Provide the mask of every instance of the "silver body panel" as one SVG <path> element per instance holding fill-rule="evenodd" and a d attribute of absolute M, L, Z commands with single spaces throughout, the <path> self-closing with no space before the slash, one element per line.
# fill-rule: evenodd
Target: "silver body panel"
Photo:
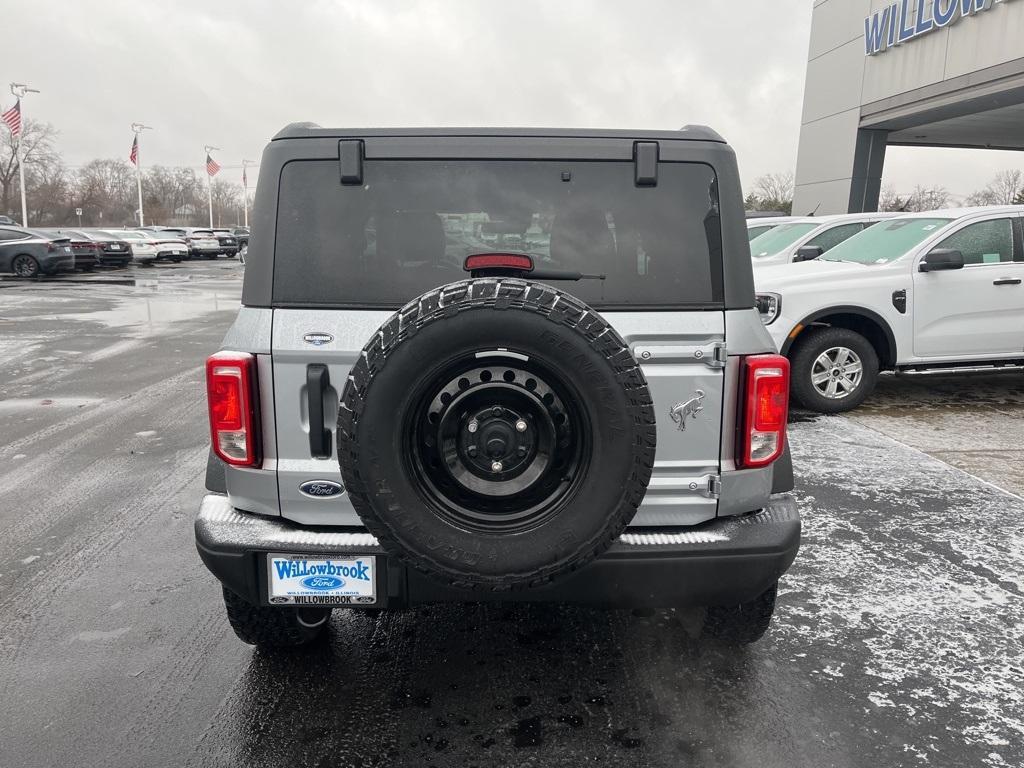
<path fill-rule="evenodd" d="M 773 344 L 754 309 L 738 311 L 644 312 L 608 312 L 602 313 L 630 345 L 648 380 L 655 406 L 658 445 L 654 470 L 648 491 L 630 527 L 687 527 L 721 516 L 756 511 L 767 503 L 772 481 L 771 469 L 735 471 L 733 440 L 739 389 L 738 355 L 773 351 Z M 350 369 L 368 339 L 392 313 L 388 311 L 323 310 L 243 308 L 225 339 L 223 348 L 258 354 L 264 462 L 261 469 L 226 468 L 228 494 L 234 508 L 266 515 L 278 515 L 300 524 L 326 526 L 361 526 L 360 522 L 346 494 L 314 499 L 300 492 L 299 487 L 310 479 L 342 482 L 333 444 L 331 458 L 317 459 L 310 454 L 306 366 L 319 363 L 328 367 L 330 386 L 324 397 L 324 426 L 334 434 L 339 399 Z M 682 411 L 683 430 L 670 414 Z M 680 408 L 696 398 L 700 408 Z M 313 345 L 304 338 L 311 333 L 321 344 Z"/>

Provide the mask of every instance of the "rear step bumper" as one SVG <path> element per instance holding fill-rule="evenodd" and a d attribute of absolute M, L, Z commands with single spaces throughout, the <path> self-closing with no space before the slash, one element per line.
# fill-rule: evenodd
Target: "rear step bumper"
<path fill-rule="evenodd" d="M 718 519 L 702 525 L 678 530 L 629 530 L 595 561 L 549 586 L 512 593 L 479 593 L 453 589 L 429 580 L 386 555 L 373 536 L 365 532 L 312 529 L 277 519 L 233 510 L 226 495 L 212 494 L 205 496 L 195 523 L 196 546 L 205 565 L 225 586 L 255 604 L 267 604 L 266 553 L 345 556 L 351 554 L 380 556 L 378 593 L 381 599 L 377 607 L 398 608 L 413 604 L 443 601 L 474 602 L 487 600 L 585 603 L 626 607 L 668 607 L 690 605 L 729 605 L 752 600 L 770 587 L 791 565 L 799 548 L 801 523 L 797 507 L 791 495 L 775 495 L 765 509 L 742 516 Z"/>

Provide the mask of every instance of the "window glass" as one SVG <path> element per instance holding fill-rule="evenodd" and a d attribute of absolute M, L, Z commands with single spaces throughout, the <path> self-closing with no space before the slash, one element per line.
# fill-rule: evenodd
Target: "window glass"
<path fill-rule="evenodd" d="M 808 223 L 797 223 L 780 225 L 753 239 L 750 243 L 751 253 L 754 258 L 764 258 L 772 256 L 792 246 L 802 237 L 821 225 L 815 221 Z"/>
<path fill-rule="evenodd" d="M 937 245 L 936 249 L 958 250 L 963 254 L 965 265 L 1007 262 L 1014 260 L 1012 224 L 1010 219 L 1004 218 L 975 223 L 949 236 Z"/>
<path fill-rule="evenodd" d="M 748 227 L 748 240 L 752 240 L 757 237 L 774 228 L 776 225 L 769 224 L 767 225 L 761 225 Z"/>
<path fill-rule="evenodd" d="M 16 230 L 11 230 L 0 228 L 0 241 L 24 239 L 25 234 Z"/>
<path fill-rule="evenodd" d="M 925 218 L 911 217 L 887 220 L 871 226 L 836 246 L 820 258 L 830 261 L 844 261 L 872 265 L 889 263 L 902 257 L 950 222 L 948 218 Z"/>
<path fill-rule="evenodd" d="M 362 186 L 341 185 L 336 161 L 303 161 L 290 163 L 282 170 L 274 264 L 273 298 L 276 304 L 398 307 L 432 288 L 469 277 L 462 267 L 467 256 L 478 253 L 505 252 L 530 254 L 538 270 L 579 272 L 607 277 L 561 284 L 593 306 L 680 306 L 721 302 L 721 241 L 715 173 L 709 165 L 689 163 L 661 163 L 657 187 L 637 187 L 632 162 L 530 161 L 378 161 L 366 162 Z"/>
<path fill-rule="evenodd" d="M 805 244 L 807 245 L 821 247 L 823 252 L 827 252 L 844 241 L 863 230 L 864 226 L 862 223 L 851 223 L 833 227 L 817 235 Z"/>

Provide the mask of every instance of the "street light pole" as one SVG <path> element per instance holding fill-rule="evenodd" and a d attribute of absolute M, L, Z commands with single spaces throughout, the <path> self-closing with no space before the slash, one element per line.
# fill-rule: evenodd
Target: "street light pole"
<path fill-rule="evenodd" d="M 208 210 L 209 216 L 209 226 L 212 231 L 213 228 L 212 190 L 212 177 L 207 164 L 204 160 L 204 166 L 207 173 Z M 207 145 L 204 147 L 206 156 L 209 159 L 211 151 L 220 150 L 216 147 Z"/>
<path fill-rule="evenodd" d="M 27 208 L 24 171 L 24 157 L 22 153 L 22 138 L 25 128 L 24 111 L 23 106 L 21 112 L 22 127 L 20 131 L 15 149 L 19 170 L 19 177 L 22 213 L 22 227 L 28 227 Z M 11 92 L 20 102 L 27 93 L 39 93 L 39 90 L 31 88 L 24 84 L 16 83 L 11 83 L 10 88 Z"/>
<path fill-rule="evenodd" d="M 138 146 L 138 138 L 141 131 L 152 128 L 138 122 L 132 123 L 131 128 L 135 135 L 136 153 L 135 161 L 137 182 L 138 204 L 138 213 L 139 227 L 142 228 L 144 224 L 142 185 L 141 156 L 141 147 Z"/>
<path fill-rule="evenodd" d="M 248 166 L 257 164 L 253 161 L 242 159 L 243 171 L 243 188 L 244 192 L 243 196 L 244 218 L 244 226 L 248 228 L 249 224 L 248 219 L 248 192 L 247 175 L 246 170 Z"/>

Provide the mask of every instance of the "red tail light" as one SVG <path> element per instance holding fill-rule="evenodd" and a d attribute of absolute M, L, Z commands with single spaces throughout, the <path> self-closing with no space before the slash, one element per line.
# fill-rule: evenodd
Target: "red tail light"
<path fill-rule="evenodd" d="M 740 463 L 743 468 L 753 468 L 766 466 L 779 458 L 785 448 L 785 436 L 788 417 L 790 366 L 787 358 L 777 355 L 759 355 L 746 357 L 743 364 L 744 368 L 745 394 L 743 402 Z"/>
<path fill-rule="evenodd" d="M 258 403 L 256 383 L 256 362 L 254 356 L 248 353 L 220 352 L 208 357 L 206 365 L 207 388 L 212 447 L 216 455 L 227 463 L 236 466 L 258 466 L 260 462 L 258 439 Z"/>
<path fill-rule="evenodd" d="M 465 259 L 464 270 L 471 272 L 479 270 L 501 268 L 520 270 L 529 272 L 534 269 L 533 259 L 528 255 L 523 254 L 497 253 L 472 254 Z"/>

